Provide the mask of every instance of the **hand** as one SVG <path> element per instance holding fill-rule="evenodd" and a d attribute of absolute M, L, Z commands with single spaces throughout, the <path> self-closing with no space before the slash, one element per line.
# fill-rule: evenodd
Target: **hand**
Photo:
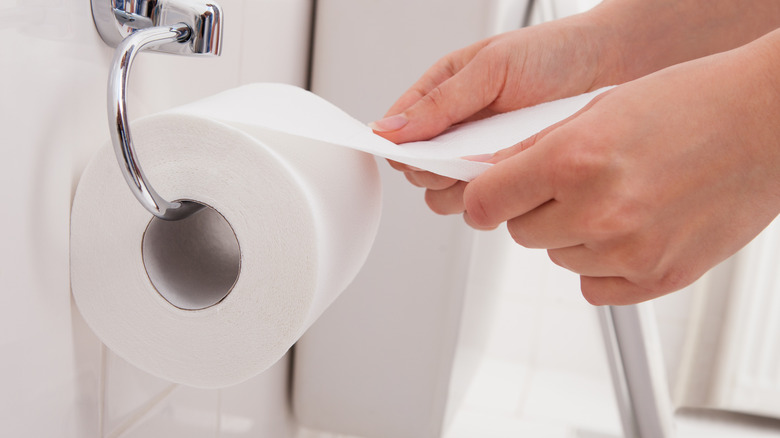
<path fill-rule="evenodd" d="M 490 38 L 450 54 L 435 64 L 390 108 L 385 119 L 375 122 L 372 126 L 378 134 L 396 143 L 427 139 L 437 135 L 453 124 L 581 93 L 609 84 L 609 80 L 598 68 L 604 64 L 599 58 L 602 54 L 596 51 L 614 46 L 600 41 L 603 28 L 580 16 L 515 31 Z M 426 172 L 398 163 L 390 162 L 393 167 L 404 172 L 412 184 L 434 191 L 448 190 L 453 199 L 460 199 L 465 183 Z M 452 212 L 430 205 L 435 211 L 443 214 Z"/>
<path fill-rule="evenodd" d="M 739 47 L 764 35 L 780 26 L 780 2 L 767 0 L 752 2 L 748 9 L 737 2 L 719 2 L 718 7 L 703 8 L 698 0 L 667 0 L 655 2 L 629 1 L 603 2 L 586 13 L 493 37 L 446 56 L 424 74 L 420 80 L 397 101 L 387 113 L 386 118 L 374 123 L 377 133 L 397 143 L 431 138 L 453 124 L 581 93 L 610 85 L 623 83 L 678 63 Z M 415 185 L 427 188 L 426 201 L 435 212 L 445 214 L 454 212 L 450 203 L 437 204 L 435 198 L 461 199 L 465 184 L 391 161 L 393 167 L 406 173 L 406 178 Z"/>
<path fill-rule="evenodd" d="M 774 35 L 774 47 L 763 41 L 732 51 L 676 66 L 621 86 L 599 96 L 576 115 L 526 141 L 495 155 L 493 167 L 464 187 L 465 220 L 478 228 L 493 227 L 505 221 L 515 242 L 529 248 L 545 248 L 553 262 L 581 275 L 582 294 L 592 304 L 628 304 L 647 300 L 683 288 L 753 239 L 780 211 L 780 111 L 772 65 L 766 61 L 778 58 L 776 47 L 780 36 Z M 435 197 L 431 202 L 448 204 L 440 209 L 457 210 L 457 202 Z"/>

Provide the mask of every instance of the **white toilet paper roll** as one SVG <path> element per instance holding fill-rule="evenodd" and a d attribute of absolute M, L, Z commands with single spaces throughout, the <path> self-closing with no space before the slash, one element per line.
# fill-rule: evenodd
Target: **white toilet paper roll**
<path fill-rule="evenodd" d="M 165 199 L 189 199 L 213 207 L 180 222 L 165 222 L 153 218 L 130 194 L 110 147 L 102 148 L 83 174 L 73 203 L 71 233 L 71 282 L 75 300 L 86 321 L 103 342 L 116 353 L 147 372 L 172 381 L 199 387 L 219 387 L 237 383 L 261 372 L 278 360 L 355 276 L 371 247 L 380 216 L 380 186 L 375 162 L 369 154 L 249 127 L 238 129 L 208 118 L 171 113 L 145 119 L 133 125 L 136 147 L 149 180 Z"/>
<path fill-rule="evenodd" d="M 169 223 L 153 218 L 134 198 L 121 175 L 111 147 L 102 148 L 84 172 L 73 203 L 71 227 L 71 283 L 75 300 L 87 323 L 110 349 L 145 371 L 172 381 L 200 387 L 220 387 L 240 382 L 268 368 L 281 357 L 357 274 L 372 244 L 380 215 L 380 189 L 376 163 L 367 152 L 468 181 L 488 168 L 488 164 L 463 160 L 459 157 L 492 152 L 514 144 L 581 109 L 597 92 L 457 126 L 431 141 L 396 145 L 372 133 L 370 129 L 319 97 L 298 88 L 277 84 L 257 84 L 234 89 L 132 124 L 136 149 L 149 181 L 166 200 L 192 200 L 210 207 L 188 219 Z"/>

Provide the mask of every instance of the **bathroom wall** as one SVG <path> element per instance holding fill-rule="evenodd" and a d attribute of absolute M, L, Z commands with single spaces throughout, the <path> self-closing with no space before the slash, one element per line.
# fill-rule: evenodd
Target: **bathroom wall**
<path fill-rule="evenodd" d="M 94 151 L 108 140 L 105 84 L 112 52 L 95 33 L 88 0 L 0 0 L 0 125 L 2 136 L 0 155 L 0 293 L 4 300 L 0 315 L 0 435 L 67 438 L 184 436 L 293 438 L 297 427 L 288 406 L 288 358 L 252 381 L 222 390 L 197 390 L 171 384 L 141 372 L 104 348 L 81 318 L 69 294 L 68 240 L 70 204 L 80 173 Z M 472 404 L 473 417 L 456 417 L 453 436 L 477 436 L 463 430 L 485 431 L 492 427 L 497 437 L 508 432 L 521 413 L 557 432 L 565 421 L 592 432 L 618 433 L 612 402 L 592 403 L 583 411 L 579 399 L 565 398 L 572 386 L 608 397 L 610 391 L 597 326 L 590 309 L 578 297 L 575 278 L 549 265 L 543 254 L 514 248 L 506 260 L 518 267 L 511 278 L 519 286 L 503 285 L 500 292 L 506 299 L 496 320 L 500 322 L 486 348 L 496 354 L 481 375 L 499 388 L 487 406 Z M 317 60 L 313 85 L 316 91 L 365 122 L 375 118 L 440 55 L 519 22 L 524 0 L 496 0 L 360 2 L 320 0 L 321 15 L 329 11 L 345 23 L 331 41 L 342 45 Z M 198 59 L 146 53 L 140 55 L 130 85 L 129 108 L 131 119 L 251 81 L 276 81 L 306 85 L 311 8 L 309 0 L 219 0 L 225 11 L 224 53 L 220 58 Z M 404 313 L 404 302 L 391 293 L 412 297 L 422 291 L 438 297 L 474 286 L 467 274 L 473 263 L 455 252 L 465 248 L 502 247 L 502 236 L 482 237 L 480 242 L 457 218 L 439 218 L 425 209 L 421 193 L 383 165 L 387 212 L 375 255 L 357 284 L 384 295 L 402 317 L 424 319 L 425 315 Z M 671 383 L 681 360 L 696 296 L 686 291 L 658 301 L 658 317 Z M 572 12 L 588 1 L 543 2 L 538 14 L 548 18 Z M 404 271 L 405 275 L 379 276 L 390 265 Z M 423 352 L 425 337 L 404 332 Z M 373 24 L 357 18 L 385 14 Z M 499 392 L 517 382 L 516 393 Z M 510 361 L 523 364 L 519 369 L 506 366 Z M 568 387 L 547 385 L 562 380 Z M 501 423 L 505 410 L 511 421 Z M 436 33 L 426 30 L 434 22 Z"/>
<path fill-rule="evenodd" d="M 439 217 L 425 207 L 422 190 L 409 185 L 401 173 L 391 170 L 385 160 L 379 160 L 384 192 L 382 219 L 374 246 L 359 276 L 302 339 L 297 348 L 294 375 L 294 410 L 304 425 L 352 436 L 367 438 L 436 438 L 447 426 L 470 379 L 484 343 L 480 336 L 491 317 L 490 304 L 495 289 L 488 285 L 496 266 L 492 254 L 478 260 L 471 256 L 476 236 L 457 216 Z M 472 0 L 403 0 L 372 2 L 357 0 L 321 0 L 317 4 L 311 89 L 366 123 L 379 117 L 440 56 L 492 34 L 501 21 L 514 21 L 515 28 L 521 23 L 525 0 L 496 1 Z"/>
<path fill-rule="evenodd" d="M 498 282 L 498 304 L 476 378 L 447 432 L 447 437 L 562 436 L 622 436 L 597 313 L 579 294 L 579 277 L 550 263 L 544 251 L 523 249 L 512 243 L 503 229 L 475 237 L 456 217 L 437 217 L 425 208 L 422 191 L 409 185 L 399 173 L 382 166 L 383 182 L 386 189 L 385 214 L 376 247 L 357 283 L 361 290 L 348 290 L 316 328 L 341 326 L 345 346 L 371 334 L 382 321 L 374 317 L 381 312 L 406 322 L 419 316 L 407 313 L 397 297 L 413 297 L 422 291 L 443 301 L 447 290 L 456 294 L 465 288 L 465 283 L 433 284 L 431 279 L 444 275 L 459 280 L 469 277 L 465 265 L 447 266 L 454 258 L 440 258 L 458 244 L 469 244 L 475 254 L 503 254 L 505 264 L 492 273 Z M 426 1 L 365 2 L 358 0 L 320 0 L 318 20 L 329 19 L 329 28 L 340 31 L 322 34 L 315 42 L 313 89 L 364 121 L 375 119 L 440 56 L 490 34 L 518 26 L 526 3 L 509 0 L 461 2 Z M 653 302 L 656 326 L 674 406 L 707 406 L 763 413 L 777 409 L 771 404 L 755 407 L 762 398 L 777 400 L 776 377 L 738 389 L 736 393 L 754 403 L 704 400 L 701 393 L 725 384 L 709 376 L 718 354 L 729 354 L 737 347 L 754 353 L 740 358 L 742 364 L 763 353 L 754 367 L 772 371 L 777 362 L 776 320 L 746 327 L 763 334 L 753 340 L 723 336 L 732 343 L 721 348 L 722 336 L 736 311 L 724 311 L 728 294 L 776 295 L 737 284 L 732 272 L 735 262 L 744 263 L 744 251 L 686 289 Z M 532 16 L 534 24 L 590 9 L 599 0 L 537 0 Z M 430 333 L 416 336 L 402 329 L 393 334 L 396 346 L 425 346 Z M 779 307 L 780 299 L 759 301 L 747 298 L 763 321 Z M 372 308 L 357 321 L 349 318 L 351 306 L 358 300 L 369 301 L 364 289 L 371 289 Z M 380 274 L 401 265 L 424 289 L 409 289 L 404 277 Z M 777 240 L 766 233 L 756 240 L 774 254 Z M 426 401 L 414 400 L 397 408 L 400 416 L 405 410 L 420 410 Z M 394 378 L 419 376 L 400 366 L 388 380 L 401 386 Z M 719 420 L 715 415 L 703 422 L 705 427 L 730 421 L 725 415 Z M 358 408 L 368 410 L 382 402 L 371 399 Z M 776 283 L 776 276 L 755 279 L 753 283 Z M 763 270 L 772 270 L 772 258 L 764 257 Z M 765 351 L 755 346 L 762 343 L 770 349 Z M 382 385 L 372 383 L 371 390 Z"/>
<path fill-rule="evenodd" d="M 137 370 L 104 348 L 85 324 L 71 300 L 69 284 L 68 243 L 70 204 L 80 173 L 94 151 L 107 141 L 106 81 L 113 50 L 103 43 L 93 26 L 89 0 L 0 0 L 0 125 L 2 136 L 0 151 L 0 201 L 0 292 L 3 298 L 0 325 L 0 435 L 67 438 L 177 436 L 270 436 L 283 438 L 292 434 L 294 429 L 287 405 L 287 360 L 247 384 L 217 391 L 200 391 L 168 384 Z M 131 119 L 250 81 L 277 81 L 306 85 L 311 8 L 309 0 L 220 0 L 225 16 L 223 56 L 215 59 L 187 58 L 148 53 L 140 54 L 131 78 L 128 107 Z"/>

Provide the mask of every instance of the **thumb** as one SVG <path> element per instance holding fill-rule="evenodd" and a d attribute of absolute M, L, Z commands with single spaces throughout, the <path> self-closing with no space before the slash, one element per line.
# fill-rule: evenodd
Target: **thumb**
<path fill-rule="evenodd" d="M 479 55 L 454 75 L 429 91 L 404 111 L 369 124 L 377 134 L 395 143 L 401 143 L 429 139 L 441 133 L 449 127 L 466 119 L 492 103 L 497 97 L 505 78 L 505 69 L 489 67 L 489 62 L 500 62 L 482 59 Z"/>

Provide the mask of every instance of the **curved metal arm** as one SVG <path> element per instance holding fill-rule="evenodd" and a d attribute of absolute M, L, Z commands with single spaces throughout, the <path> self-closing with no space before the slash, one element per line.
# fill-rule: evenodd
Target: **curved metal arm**
<path fill-rule="evenodd" d="M 144 207 L 157 217 L 166 220 L 178 220 L 189 216 L 202 208 L 200 204 L 183 201 L 169 202 L 162 198 L 150 185 L 139 164 L 130 133 L 126 105 L 126 93 L 131 65 L 137 53 L 147 47 L 153 47 L 172 42 L 186 43 L 192 34 L 190 27 L 182 23 L 170 26 L 161 26 L 139 30 L 124 39 L 117 47 L 109 76 L 108 87 L 108 114 L 113 146 L 124 177 L 134 195 Z"/>

